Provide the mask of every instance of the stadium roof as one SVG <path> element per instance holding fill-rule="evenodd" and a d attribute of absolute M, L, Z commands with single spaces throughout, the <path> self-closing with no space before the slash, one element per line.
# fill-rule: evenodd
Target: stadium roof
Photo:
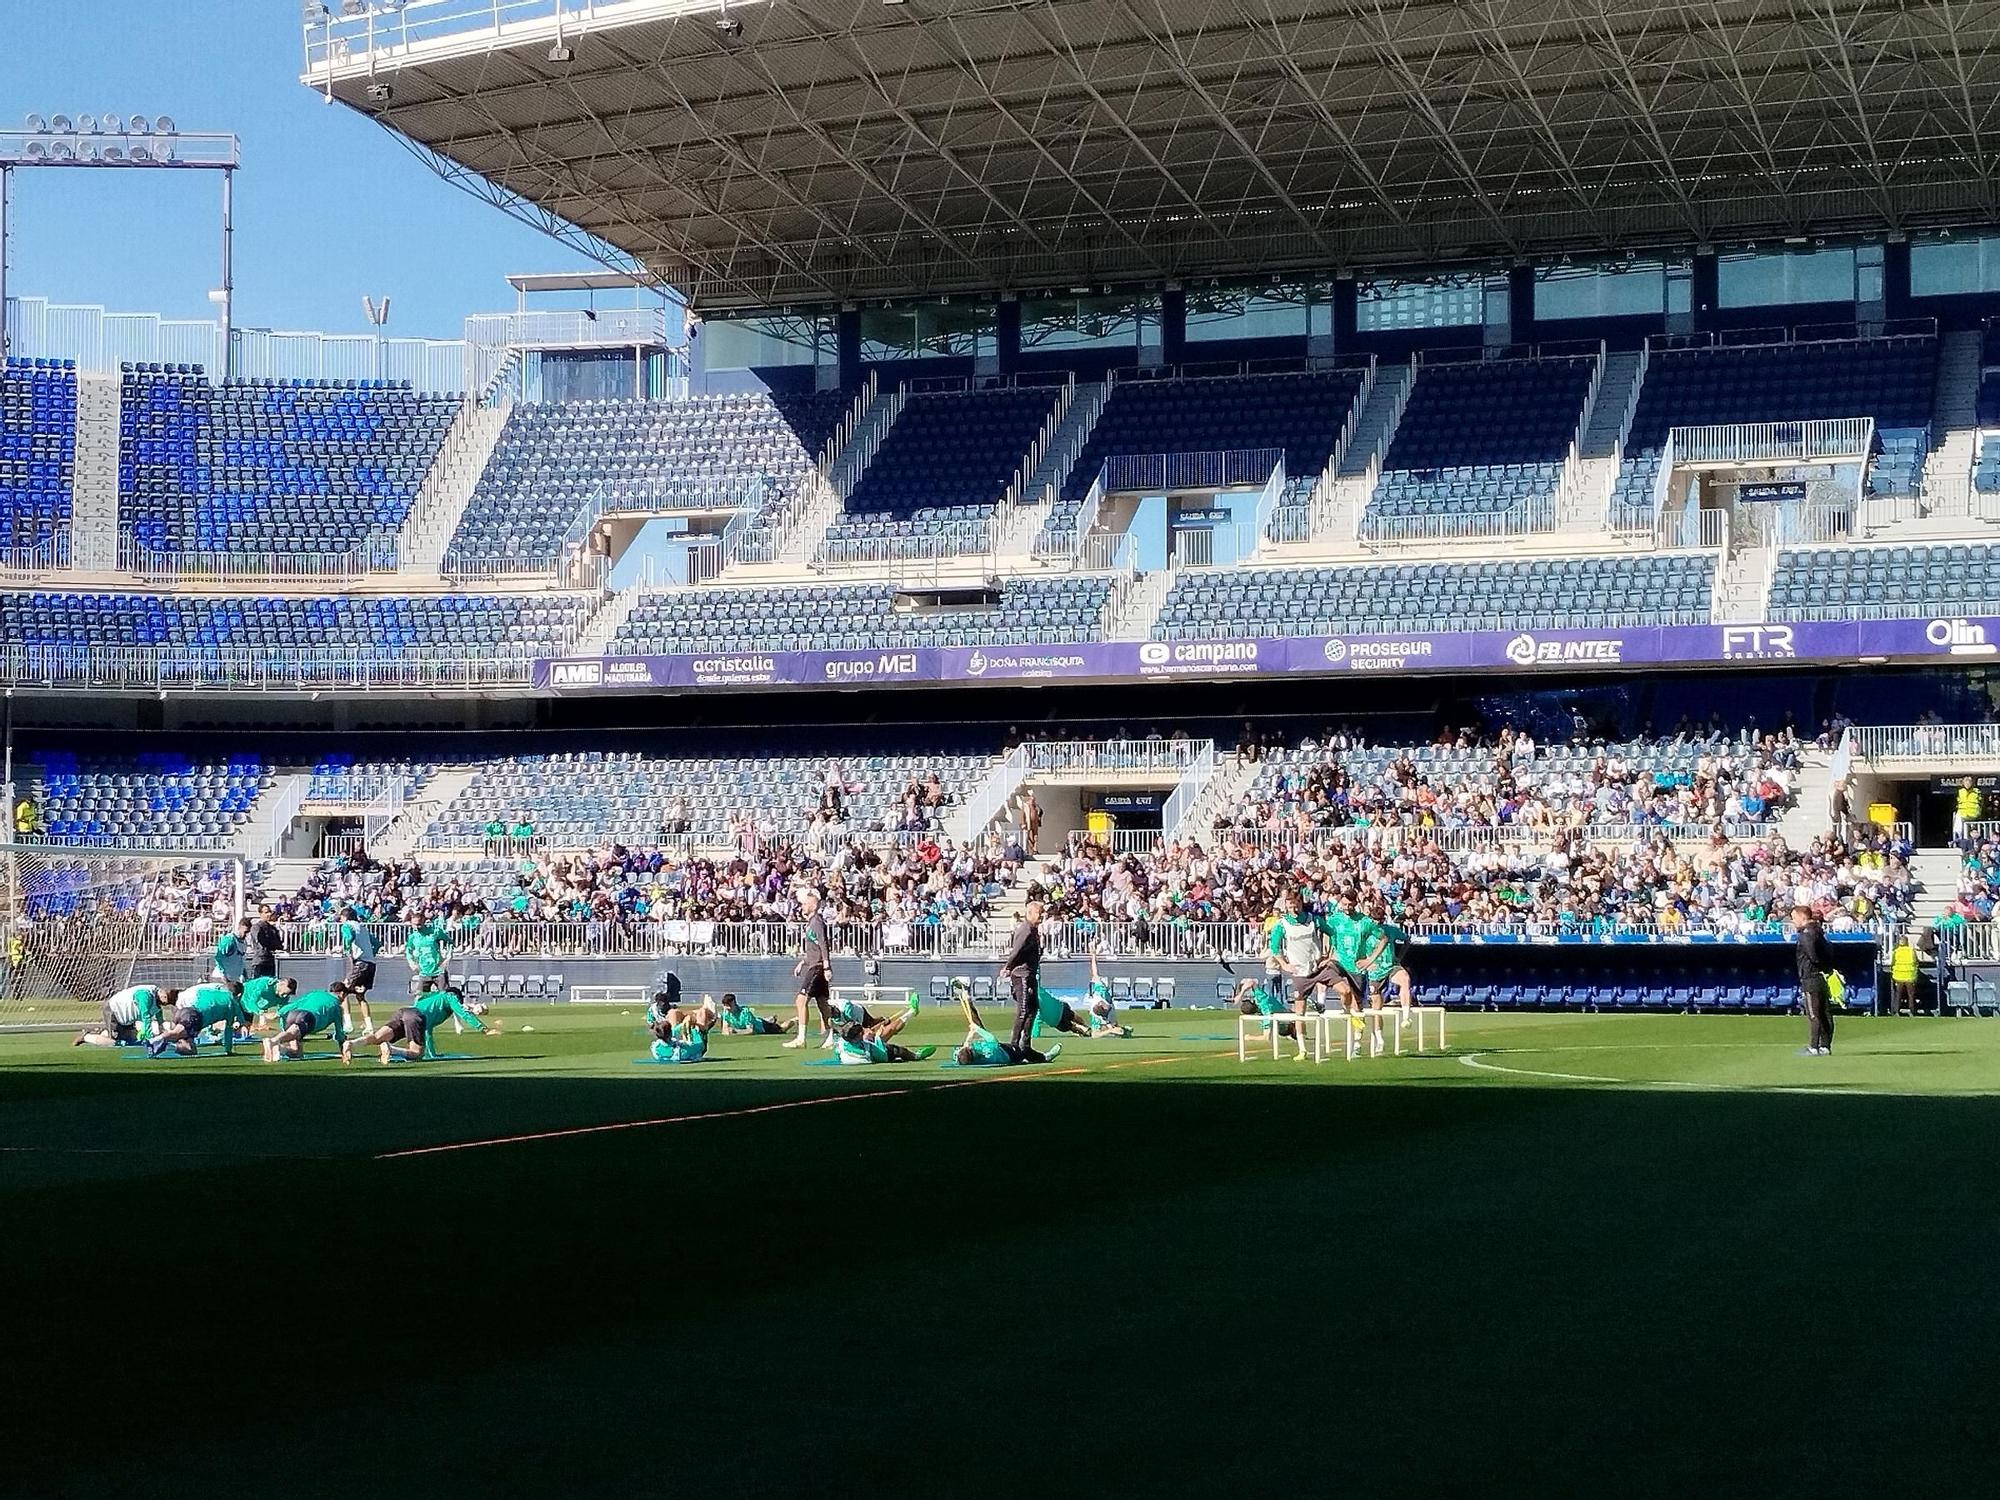
<path fill-rule="evenodd" d="M 1681 4 L 1607 0 L 729 0 L 726 31 L 711 0 L 346 0 L 350 15 L 308 21 L 305 82 L 380 119 L 436 162 L 528 217 L 563 221 L 625 254 L 708 310 L 1387 267 L 1641 248 L 1994 222 L 2000 215 L 2000 5 L 1986 0 L 1718 0 Z"/>

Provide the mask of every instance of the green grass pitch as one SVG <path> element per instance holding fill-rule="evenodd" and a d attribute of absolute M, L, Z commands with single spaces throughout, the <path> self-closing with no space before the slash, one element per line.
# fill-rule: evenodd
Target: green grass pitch
<path fill-rule="evenodd" d="M 0 1243 L 10 1284 L 0 1366 L 12 1436 L 0 1451 L 0 1489 L 24 1495 L 1287 1494 L 1888 1494 L 1987 1485 L 2000 1323 L 2000 1026 L 1974 1021 L 1841 1019 L 1834 1058 L 1801 1059 L 1802 1020 L 1736 1017 L 1453 1016 L 1449 1056 L 1238 1064 L 1228 1014 L 1139 1013 L 1130 1041 L 1073 1041 L 1046 1070 L 809 1067 L 773 1039 L 716 1038 L 710 1063 L 646 1068 L 636 1014 L 513 1008 L 506 1036 L 439 1039 L 474 1060 L 422 1066 L 263 1065 L 253 1053 L 154 1063 L 41 1036 L 0 1036 Z M 909 1039 L 950 1043 L 958 1017 L 927 1012 Z"/>

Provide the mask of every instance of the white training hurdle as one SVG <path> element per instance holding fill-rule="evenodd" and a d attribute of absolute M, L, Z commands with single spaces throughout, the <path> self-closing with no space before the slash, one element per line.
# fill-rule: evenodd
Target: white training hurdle
<path fill-rule="evenodd" d="M 1273 1060 L 1281 1059 L 1280 1040 L 1283 1022 L 1309 1023 L 1313 1041 L 1313 1061 L 1322 1063 L 1334 1049 L 1330 1035 L 1337 1026 L 1340 1033 L 1344 1058 L 1352 1062 L 1360 1056 L 1363 1036 L 1369 1037 L 1371 1055 L 1379 1055 L 1382 1022 L 1393 1024 L 1392 1052 L 1399 1057 L 1404 1053 L 1405 1025 L 1415 1025 L 1415 1051 L 1420 1054 L 1428 1050 L 1428 1023 L 1434 1018 L 1437 1031 L 1437 1047 L 1440 1052 L 1446 1047 L 1446 1012 L 1442 1006 L 1412 1006 L 1407 1013 L 1395 1006 L 1350 1013 L 1335 1007 L 1302 1015 L 1283 1011 L 1269 1015 L 1237 1013 L 1239 1063 L 1249 1061 L 1251 1025 L 1268 1025 Z M 1364 1023 L 1358 1029 L 1349 1022 L 1352 1013 Z"/>
<path fill-rule="evenodd" d="M 645 987 L 632 985 L 577 985 L 570 986 L 569 997 L 571 1004 L 618 1005 L 646 1005 L 651 995 Z"/>

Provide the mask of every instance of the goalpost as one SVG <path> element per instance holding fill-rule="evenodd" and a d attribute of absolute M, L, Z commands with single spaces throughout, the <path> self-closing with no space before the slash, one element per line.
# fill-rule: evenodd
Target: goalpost
<path fill-rule="evenodd" d="M 90 847 L 28 842 L 0 843 L 0 1031 L 78 1026 L 93 1021 L 106 998 L 135 983 L 189 986 L 210 974 L 215 943 L 245 911 L 246 867 L 242 854 L 224 849 L 170 850 L 138 846 Z"/>

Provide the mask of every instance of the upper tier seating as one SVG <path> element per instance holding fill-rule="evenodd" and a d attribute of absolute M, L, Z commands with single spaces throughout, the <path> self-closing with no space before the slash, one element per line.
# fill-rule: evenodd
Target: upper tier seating
<path fill-rule="evenodd" d="M 1781 551 L 1773 574 L 1768 612 L 1771 619 L 1866 618 L 1894 615 L 1983 612 L 2000 602 L 2000 545 L 1955 542 L 1924 545 L 1801 548 Z"/>
<path fill-rule="evenodd" d="M 803 483 L 813 464 L 800 440 L 768 395 L 735 394 L 680 402 L 616 401 L 515 407 L 446 552 L 446 566 L 495 571 L 511 564 L 538 571 L 555 562 L 567 532 L 596 495 L 640 510 L 753 508 L 760 513 L 772 510 Z"/>
<path fill-rule="evenodd" d="M 857 393 L 849 388 L 801 392 L 773 391 L 770 398 L 808 455 L 816 460 L 831 439 L 835 430 L 855 401 Z"/>
<path fill-rule="evenodd" d="M 0 593 L 0 641 L 44 650 L 137 647 L 198 653 L 225 649 L 384 657 L 421 656 L 519 659 L 553 652 L 568 641 L 596 603 L 595 596 L 577 594 L 270 597 L 51 593 Z"/>
<path fill-rule="evenodd" d="M 2000 435 L 1984 438 L 1976 456 L 1972 477 L 1974 488 L 1984 493 L 2000 492 Z"/>
<path fill-rule="evenodd" d="M 1283 449 L 1288 480 L 1310 482 L 1326 465 L 1361 386 L 1363 371 L 1340 370 L 1303 374 L 1160 380 L 1122 380 L 1113 386 L 1098 421 L 1062 485 L 1060 499 L 1044 527 L 1045 538 L 1073 538 L 1090 523 L 1078 510 L 1107 460 L 1115 456 Z"/>
<path fill-rule="evenodd" d="M 1046 386 L 959 393 L 912 395 L 884 438 L 826 538 L 836 552 L 845 544 L 875 539 L 865 550 L 869 555 L 886 555 L 907 542 L 921 551 L 924 537 L 984 521 L 1000 501 L 1055 405 L 1055 393 Z M 944 546 L 943 551 L 970 550 L 970 538 L 964 546 Z"/>
<path fill-rule="evenodd" d="M 128 366 L 121 379 L 120 452 L 120 524 L 146 552 L 250 551 L 299 555 L 344 553 L 399 530 L 454 418 L 457 402 L 384 382 L 240 382 L 212 387 L 193 366 Z"/>
<path fill-rule="evenodd" d="M 1161 610 L 1156 631 L 1170 638 L 1383 632 L 1401 629 L 1554 628 L 1705 621 L 1710 607 L 1715 559 L 1706 553 L 1465 564 L 1374 565 L 1354 567 L 1189 571 L 1178 576 Z"/>
<path fill-rule="evenodd" d="M 66 361 L 8 360 L 0 370 L 0 553 L 40 546 L 65 527 L 71 516 L 76 406 L 75 367 Z"/>
<path fill-rule="evenodd" d="M 29 755 L 26 766 L 26 793 L 36 805 L 41 834 L 54 838 L 114 839 L 134 843 L 210 840 L 225 846 L 241 826 L 260 792 L 269 784 L 269 774 L 256 755 L 231 755 L 224 759 L 198 761 L 177 752 L 148 752 L 129 757 L 111 757 L 52 750 Z"/>
<path fill-rule="evenodd" d="M 643 598 L 617 633 L 610 650 L 634 654 L 911 647 L 987 644 L 1028 644 L 1096 638 L 1113 582 L 1106 576 L 1007 579 L 995 608 L 895 614 L 893 588 L 885 585 L 662 591 Z"/>
<path fill-rule="evenodd" d="M 1671 427 L 1874 417 L 1878 449 L 1869 484 L 1873 493 L 1912 493 L 1928 450 L 1938 352 L 1935 338 L 1898 338 L 1710 348 L 1660 352 L 1651 356 L 1612 500 L 1614 524 L 1640 525 L 1654 514 L 1654 492 L 1664 447 Z"/>
<path fill-rule="evenodd" d="M 1422 365 L 1364 518 L 1364 531 L 1372 518 L 1510 512 L 1554 495 L 1568 449 L 1575 436 L 1597 360 L 1588 358 Z"/>

